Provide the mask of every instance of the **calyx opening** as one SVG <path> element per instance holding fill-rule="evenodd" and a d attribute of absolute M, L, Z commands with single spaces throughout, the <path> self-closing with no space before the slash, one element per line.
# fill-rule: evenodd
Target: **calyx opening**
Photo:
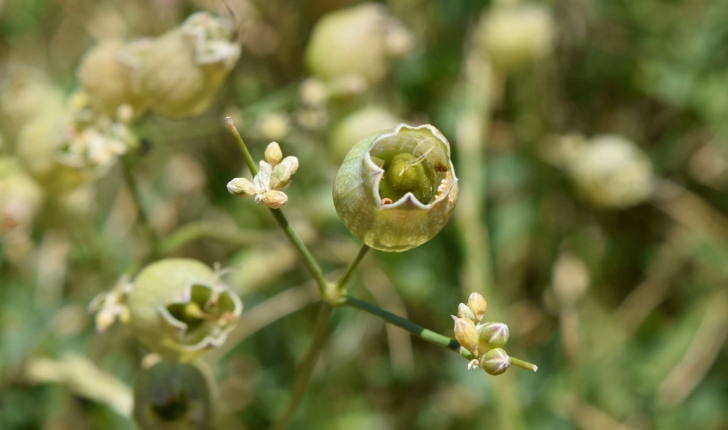
<path fill-rule="evenodd" d="M 428 130 L 401 128 L 398 133 L 384 137 L 374 144 L 369 153 L 372 162 L 385 171 L 379 182 L 378 194 L 383 205 L 393 204 L 410 192 L 423 205 L 431 204 L 439 197 L 451 175 L 449 171 L 449 160 L 447 156 L 447 147 L 435 136 Z"/>

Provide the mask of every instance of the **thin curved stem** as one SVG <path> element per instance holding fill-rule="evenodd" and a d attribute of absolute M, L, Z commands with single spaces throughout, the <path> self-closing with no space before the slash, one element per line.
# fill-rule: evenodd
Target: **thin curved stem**
<path fill-rule="evenodd" d="M 316 281 L 322 296 L 326 299 L 326 293 L 329 288 L 329 283 L 323 275 L 323 271 L 318 263 L 300 237 L 292 227 L 283 213 L 280 209 L 270 209 L 275 219 L 292 244 L 299 252 L 307 269 Z M 226 117 L 226 122 L 243 155 L 248 166 L 253 176 L 258 173 L 258 169 L 248 149 L 230 117 Z"/>
<path fill-rule="evenodd" d="M 459 354 L 467 359 L 473 359 L 472 353 L 461 347 L 456 340 L 420 326 L 406 319 L 391 313 L 375 305 L 365 301 L 351 297 L 345 297 L 341 303 L 342 306 L 349 306 L 358 309 L 376 316 L 384 320 L 389 323 L 397 326 L 420 338 L 438 346 L 447 348 Z"/>
<path fill-rule="evenodd" d="M 315 367 L 318 357 L 328 335 L 328 325 L 330 316 L 333 308 L 328 303 L 322 303 L 320 307 L 315 325 L 312 343 L 303 360 L 297 369 L 291 395 L 282 415 L 272 427 L 272 430 L 285 430 L 290 424 L 294 417 L 296 411 L 303 398 Z"/>
<path fill-rule="evenodd" d="M 344 272 L 335 283 L 336 287 L 340 290 L 343 290 L 350 279 L 351 276 L 356 268 L 366 255 L 370 248 L 366 245 L 362 245 L 362 246 L 354 260 L 351 262 Z"/>

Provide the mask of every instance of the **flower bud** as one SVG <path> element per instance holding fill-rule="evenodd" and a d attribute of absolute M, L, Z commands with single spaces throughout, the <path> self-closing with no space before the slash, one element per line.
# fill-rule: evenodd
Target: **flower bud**
<path fill-rule="evenodd" d="M 478 327 L 479 337 L 479 351 L 484 352 L 496 348 L 500 348 L 506 344 L 509 338 L 509 329 L 506 324 L 497 322 L 489 322 Z"/>
<path fill-rule="evenodd" d="M 475 316 L 474 320 L 477 322 L 481 321 L 487 308 L 487 304 L 483 296 L 475 292 L 471 293 L 468 299 L 467 306 L 471 309 Z"/>
<path fill-rule="evenodd" d="M 413 127 L 402 124 L 390 131 L 374 134 L 356 144 L 347 155 L 336 177 L 333 193 L 334 203 L 337 213 L 348 229 L 370 247 L 383 251 L 396 252 L 408 250 L 427 242 L 443 228 L 449 219 L 456 203 L 458 191 L 457 179 L 450 157 L 449 143 L 435 127 L 428 125 Z"/>
<path fill-rule="evenodd" d="M 478 336 L 476 327 L 472 319 L 466 318 L 458 318 L 455 320 L 454 331 L 454 337 L 462 347 L 473 353 L 477 350 L 478 344 Z"/>
<path fill-rule="evenodd" d="M 510 358 L 504 350 L 500 348 L 496 348 L 488 351 L 480 357 L 480 366 L 490 375 L 499 375 L 505 372 L 511 363 Z"/>
<path fill-rule="evenodd" d="M 458 317 L 461 318 L 466 318 L 475 321 L 475 316 L 473 312 L 468 306 L 463 303 L 460 303 L 458 307 Z"/>
<path fill-rule="evenodd" d="M 182 119 L 196 116 L 207 110 L 214 100 L 220 87 L 240 56 L 240 45 L 229 41 L 233 33 L 232 25 L 226 20 L 214 17 L 204 11 L 190 16 L 180 27 L 163 35 L 152 44 L 146 54 L 138 79 L 139 90 L 149 108 L 159 114 L 172 119 Z"/>
<path fill-rule="evenodd" d="M 281 149 L 277 142 L 271 142 L 267 147 L 264 154 L 265 159 L 271 166 L 275 167 L 279 163 L 280 163 L 283 157 Z"/>
<path fill-rule="evenodd" d="M 230 194 L 236 196 L 251 196 L 256 193 L 254 184 L 247 179 L 243 178 L 236 178 L 227 183 L 227 189 Z"/>
<path fill-rule="evenodd" d="M 275 190 L 271 190 L 262 195 L 260 201 L 270 208 L 274 209 L 278 209 L 287 203 L 288 198 L 286 194 L 280 191 Z"/>
<path fill-rule="evenodd" d="M 355 144 L 373 133 L 388 130 L 403 122 L 402 120 L 381 106 L 371 105 L 357 110 L 345 117 L 335 125 L 330 135 L 329 142 L 329 147 L 335 160 L 339 162 L 343 161 L 349 151 Z"/>
<path fill-rule="evenodd" d="M 100 42 L 85 54 L 77 71 L 77 76 L 80 86 L 88 95 L 92 106 L 99 112 L 103 112 L 111 118 L 115 118 L 120 107 L 125 106 L 131 107 L 133 115 L 138 116 L 143 112 L 143 100 L 133 84 L 133 75 L 141 66 L 144 53 L 151 45 L 151 40 L 147 39 L 127 44 L 117 39 L 111 39 Z"/>
<path fill-rule="evenodd" d="M 273 167 L 270 179 L 270 187 L 273 189 L 283 189 L 289 185 L 292 175 L 295 174 L 299 166 L 297 157 L 293 156 L 287 156 L 278 164 Z"/>
<path fill-rule="evenodd" d="M 374 3 L 366 2 L 361 4 L 332 12 L 321 18 L 314 28 L 305 53 L 306 64 L 311 73 L 324 80 L 331 80 L 349 75 L 360 75 L 370 83 L 379 82 L 388 71 L 389 65 L 386 42 L 386 11 L 384 7 Z"/>
<path fill-rule="evenodd" d="M 556 27 L 550 12 L 541 5 L 533 4 L 495 6 L 484 15 L 479 24 L 476 35 L 476 42 L 487 54 L 497 69 L 508 71 L 520 69 L 549 54 L 553 49 L 556 39 Z"/>
<path fill-rule="evenodd" d="M 222 344 L 225 340 L 229 331 L 235 326 L 242 311 L 242 303 L 236 294 L 226 285 L 219 280 L 217 275 L 205 264 L 192 259 L 164 259 L 149 265 L 139 273 L 134 281 L 134 287 L 128 298 L 128 305 L 131 312 L 131 326 L 135 335 L 150 351 L 158 353 L 167 360 L 180 361 L 189 361 Z"/>
<path fill-rule="evenodd" d="M 201 430 L 210 428 L 213 417 L 212 398 L 209 382 L 203 373 L 194 365 L 160 361 L 152 366 L 141 370 L 134 384 L 134 403 L 133 416 L 138 426 L 143 430 L 160 430 L 178 428 Z"/>
<path fill-rule="evenodd" d="M 653 190 L 653 172 L 650 160 L 634 143 L 620 136 L 614 135 L 602 135 L 593 138 L 585 145 L 579 155 L 575 157 L 568 167 L 569 172 L 577 188 L 582 195 L 596 205 L 607 207 L 623 208 L 635 205 L 647 199 Z"/>

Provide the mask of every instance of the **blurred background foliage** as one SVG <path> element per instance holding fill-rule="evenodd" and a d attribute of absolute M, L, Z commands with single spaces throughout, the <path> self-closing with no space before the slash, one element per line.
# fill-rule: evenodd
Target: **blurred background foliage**
<path fill-rule="evenodd" d="M 85 305 L 149 255 L 152 237 L 159 238 L 163 254 L 242 268 L 226 278 L 245 302 L 241 332 L 211 357 L 220 390 L 221 429 L 267 429 L 285 405 L 296 364 L 309 344 L 315 313 L 315 292 L 304 269 L 263 206 L 227 195 L 225 183 L 242 172 L 243 162 L 221 118 L 232 115 L 257 159 L 271 140 L 280 142 L 285 154 L 298 156 L 301 167 L 288 193 L 287 215 L 329 273 L 337 271 L 356 255 L 357 245 L 335 215 L 330 193 L 337 166 L 357 135 L 357 114 L 364 118 L 365 135 L 399 122 L 435 124 L 453 143 L 456 167 L 465 163 L 460 120 L 472 109 L 486 132 L 475 154 L 476 169 L 458 170 L 462 185 L 480 191 L 474 203 L 464 191 L 453 222 L 431 242 L 403 254 L 370 253 L 353 280 L 352 291 L 439 333 L 452 335 L 451 315 L 468 295 L 465 279 L 474 264 L 493 268 L 486 295 L 491 311 L 511 327 L 510 352 L 540 365 L 536 375 L 515 369 L 498 378 L 467 370 L 462 359 L 351 309 L 336 310 L 332 332 L 293 429 L 728 429 L 728 363 L 725 345 L 728 328 L 728 5 L 726 1 L 663 1 L 549 0 L 539 4 L 552 16 L 553 49 L 516 70 L 486 69 L 467 78 L 467 58 L 479 48 L 477 24 L 505 5 L 481 0 L 388 0 L 385 5 L 407 30 L 413 47 L 393 62 L 385 77 L 362 88 L 350 83 L 324 103 L 310 103 L 312 87 L 304 53 L 315 24 L 322 16 L 357 3 L 352 0 L 228 0 L 227 7 L 213 0 L 0 0 L 0 63 L 5 72 L 18 65 L 28 66 L 22 78 L 45 73 L 47 83 L 66 98 L 77 85 L 75 72 L 84 53 L 99 40 L 113 37 L 127 39 L 160 35 L 200 9 L 234 17 L 241 26 L 242 55 L 211 108 L 198 117 L 174 122 L 149 113 L 132 126 L 146 150 L 128 154 L 153 234 L 141 226 L 136 205 L 118 163 L 107 174 L 63 194 L 45 191 L 40 195 L 33 184 L 19 190 L 28 225 L 0 228 L 0 429 L 132 429 L 129 390 L 146 354 L 123 325 L 98 335 Z M 553 153 L 570 141 L 602 134 L 621 135 L 646 152 L 657 180 L 650 197 L 624 208 L 599 208 L 582 195 Z M 13 116 L 17 82 L 5 75 L 0 96 L 3 105 L 0 177 L 5 190 L 23 185 L 12 159 L 19 120 Z M 467 207 L 491 239 L 475 259 L 467 245 L 468 225 L 457 212 Z M 469 106 L 467 101 L 482 82 L 488 83 L 487 108 Z M 52 101 L 45 90 L 30 96 L 35 110 Z M 532 27 L 501 36 L 510 41 Z"/>

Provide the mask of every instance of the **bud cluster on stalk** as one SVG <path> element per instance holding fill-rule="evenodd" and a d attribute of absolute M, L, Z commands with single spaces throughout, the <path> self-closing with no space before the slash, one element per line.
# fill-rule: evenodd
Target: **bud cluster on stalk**
<path fill-rule="evenodd" d="M 487 308 L 487 303 L 481 294 L 473 293 L 469 296 L 467 303 L 459 303 L 457 316 L 452 316 L 454 320 L 454 335 L 459 344 L 474 356 L 467 368 L 480 367 L 491 375 L 498 375 L 504 372 L 510 365 L 510 357 L 502 348 L 507 342 L 509 338 L 509 329 L 506 324 L 499 322 L 484 322 L 483 318 Z"/>
<path fill-rule="evenodd" d="M 252 182 L 245 178 L 236 178 L 230 181 L 227 185 L 228 192 L 234 196 L 255 196 L 255 203 L 262 203 L 273 209 L 277 209 L 283 206 L 289 198 L 282 190 L 288 187 L 292 176 L 297 171 L 299 164 L 297 157 L 293 156 L 288 156 L 284 158 L 279 145 L 275 142 L 271 142 L 266 149 L 264 156 L 265 160 L 261 160 L 259 172 L 255 176 Z"/>

